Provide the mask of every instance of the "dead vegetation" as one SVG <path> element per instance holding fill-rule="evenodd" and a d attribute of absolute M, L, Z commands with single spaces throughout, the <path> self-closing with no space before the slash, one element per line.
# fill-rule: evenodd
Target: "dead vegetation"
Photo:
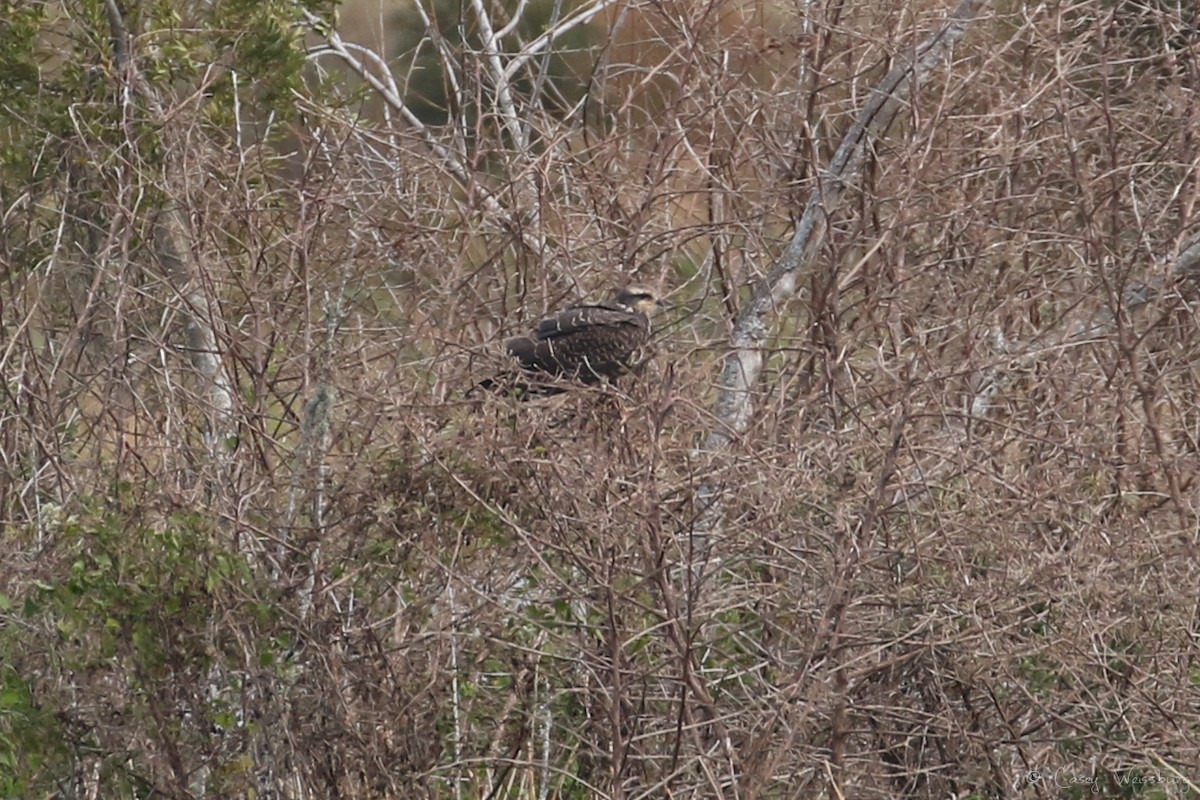
<path fill-rule="evenodd" d="M 16 755 L 0 764 L 8 796 L 370 798 L 917 797 L 1193 797 L 1200 793 L 1200 644 L 1195 256 L 1200 55 L 1196 11 L 1164 0 L 1091 0 L 1071 6 L 984 2 L 965 39 L 915 89 L 896 123 L 872 141 L 787 300 L 771 307 L 744 426 L 721 413 L 722 369 L 739 313 L 764 284 L 835 150 L 882 77 L 945 19 L 938 3 L 820 3 L 755 8 L 716 3 L 565 5 L 556 24 L 593 9 L 584 89 L 555 88 L 533 36 L 489 46 L 513 9 L 466 3 L 470 47 L 425 39 L 451 91 L 444 124 L 406 113 L 404 75 L 381 81 L 369 54 L 336 39 L 310 57 L 332 77 L 297 100 L 289 137 L 212 136 L 198 97 L 162 95 L 165 156 L 134 135 L 116 152 L 81 127 L 63 137 L 68 172 L 24 199 L 4 196 L 0 442 L 3 527 L 0 738 Z M 563 302 L 600 297 L 632 278 L 669 286 L 676 310 L 657 320 L 656 355 L 636 376 L 531 402 L 465 393 L 495 369 L 502 339 Z M 164 264 L 158 205 L 184 208 L 186 264 Z M 231 406 L 214 410 L 214 380 L 188 351 L 197 327 L 210 332 Z M 338 103 L 355 70 L 375 75 L 369 119 Z M 28 243 L 46 244 L 37 262 L 11 263 Z M 181 158 L 170 184 L 152 164 Z"/>

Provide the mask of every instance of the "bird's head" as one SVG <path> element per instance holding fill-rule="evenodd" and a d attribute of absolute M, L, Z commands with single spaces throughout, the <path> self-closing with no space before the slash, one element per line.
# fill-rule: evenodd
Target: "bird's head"
<path fill-rule="evenodd" d="M 614 300 L 615 304 L 635 312 L 649 315 L 658 307 L 665 307 L 666 303 L 653 288 L 638 284 L 631 284 L 619 290 Z"/>

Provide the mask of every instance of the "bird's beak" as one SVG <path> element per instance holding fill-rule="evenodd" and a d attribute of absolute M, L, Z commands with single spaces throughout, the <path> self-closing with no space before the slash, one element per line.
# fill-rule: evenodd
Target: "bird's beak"
<path fill-rule="evenodd" d="M 674 304 L 664 298 L 660 298 L 655 301 L 655 305 L 660 308 L 664 309 L 669 310 L 674 308 Z"/>

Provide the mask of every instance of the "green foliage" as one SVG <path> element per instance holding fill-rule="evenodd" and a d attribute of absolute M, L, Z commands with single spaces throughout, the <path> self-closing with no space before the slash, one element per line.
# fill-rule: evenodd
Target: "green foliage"
<path fill-rule="evenodd" d="M 261 120 L 270 112 L 287 114 L 291 108 L 292 90 L 299 88 L 301 72 L 305 64 L 303 14 L 306 9 L 318 17 L 331 17 L 336 3 L 325 0 L 315 0 L 301 4 L 266 3 L 249 0 L 228 0 L 213 5 L 210 18 L 205 21 L 212 37 L 208 44 L 219 58 L 229 58 L 230 68 L 212 89 L 208 109 L 210 120 L 223 125 L 235 124 L 232 114 L 236 98 L 244 114 L 251 113 Z"/>
<path fill-rule="evenodd" d="M 68 753 L 64 733 L 52 711 L 36 700 L 27 681 L 10 661 L 4 660 L 0 665 L 0 797 L 11 798 L 33 796 L 32 789 L 42 783 L 44 778 L 61 770 L 66 763 Z M 0 640 L 0 647 L 7 656 L 10 636 L 6 635 Z M 2 609 L 0 619 L 8 617 L 9 609 Z M 11 632 L 15 627 L 5 624 L 4 629 Z"/>
<path fill-rule="evenodd" d="M 0 95 L 12 101 L 9 113 L 18 112 L 31 100 L 38 86 L 38 72 L 27 58 L 44 16 L 44 9 L 40 6 L 6 0 L 0 3 Z"/>
<path fill-rule="evenodd" d="M 212 731 L 236 728 L 241 674 L 251 666 L 275 671 L 283 662 L 292 637 L 272 628 L 278 616 L 265 596 L 245 558 L 222 547 L 211 521 L 195 514 L 179 514 L 152 525 L 142 519 L 132 498 L 104 504 L 61 519 L 52 532 L 59 543 L 53 554 L 57 568 L 0 605 L 0 753 L 0 797 L 48 796 L 56 783 L 69 779 L 97 748 L 98 737 L 123 725 L 158 720 L 152 727 L 164 745 L 193 755 L 212 751 Z M 136 796 L 133 786 L 155 766 L 139 762 L 135 747 L 105 751 L 100 764 L 104 796 Z M 244 653 L 238 636 L 253 634 L 256 652 Z M 71 685 L 58 685 L 51 676 L 73 676 Z"/>
<path fill-rule="evenodd" d="M 102 0 L 66 0 L 60 3 L 26 3 L 4 0 L 0 9 L 0 205 L 8 209 L 17 197 L 37 198 L 23 218 L 12 214 L 7 221 L 5 242 L 0 243 L 0 259 L 19 265 L 39 264 L 50 251 L 64 205 L 69 219 L 84 221 L 87 231 L 108 227 L 85 209 L 112 207 L 129 181 L 152 181 L 161 172 L 163 123 L 186 124 L 193 118 L 207 123 L 205 135 L 220 143 L 237 139 L 237 126 L 255 125 L 271 116 L 286 119 L 292 114 L 292 90 L 298 88 L 306 57 L 302 40 L 306 11 L 331 16 L 335 3 L 329 0 L 255 2 L 231 0 L 209 4 L 181 4 L 160 0 L 122 2 L 123 23 L 132 44 L 129 57 L 141 80 L 128 80 Z M 154 207 L 155 186 L 139 188 L 138 194 L 148 193 Z M 165 109 L 167 119 L 159 119 L 155 107 Z M 133 175 L 130 165 L 144 168 Z"/>

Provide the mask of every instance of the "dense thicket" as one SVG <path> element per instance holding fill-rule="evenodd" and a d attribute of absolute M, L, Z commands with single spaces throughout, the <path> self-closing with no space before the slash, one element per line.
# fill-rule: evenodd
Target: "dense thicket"
<path fill-rule="evenodd" d="M 323 3 L 47 0 L 0 4 L 0 795 L 9 797 L 570 798 L 705 797 L 1197 797 L 1200 759 L 1200 416 L 1195 278 L 1200 272 L 1200 12 L 1182 0 L 1082 0 L 1073 4 L 964 0 L 966 36 L 913 87 L 895 124 L 873 133 L 860 168 L 838 179 L 846 194 L 822 209 L 823 237 L 768 313 L 747 322 L 745 309 L 781 276 L 775 265 L 840 145 L 889 71 L 905 65 L 954 8 L 936 1 L 418 3 L 392 7 Z M 499 343 L 546 311 L 635 280 L 661 285 L 675 305 L 657 318 L 654 354 L 634 376 L 533 401 L 466 391 L 505 366 Z M 721 410 L 731 330 L 755 323 L 766 336 L 743 420 Z"/>

